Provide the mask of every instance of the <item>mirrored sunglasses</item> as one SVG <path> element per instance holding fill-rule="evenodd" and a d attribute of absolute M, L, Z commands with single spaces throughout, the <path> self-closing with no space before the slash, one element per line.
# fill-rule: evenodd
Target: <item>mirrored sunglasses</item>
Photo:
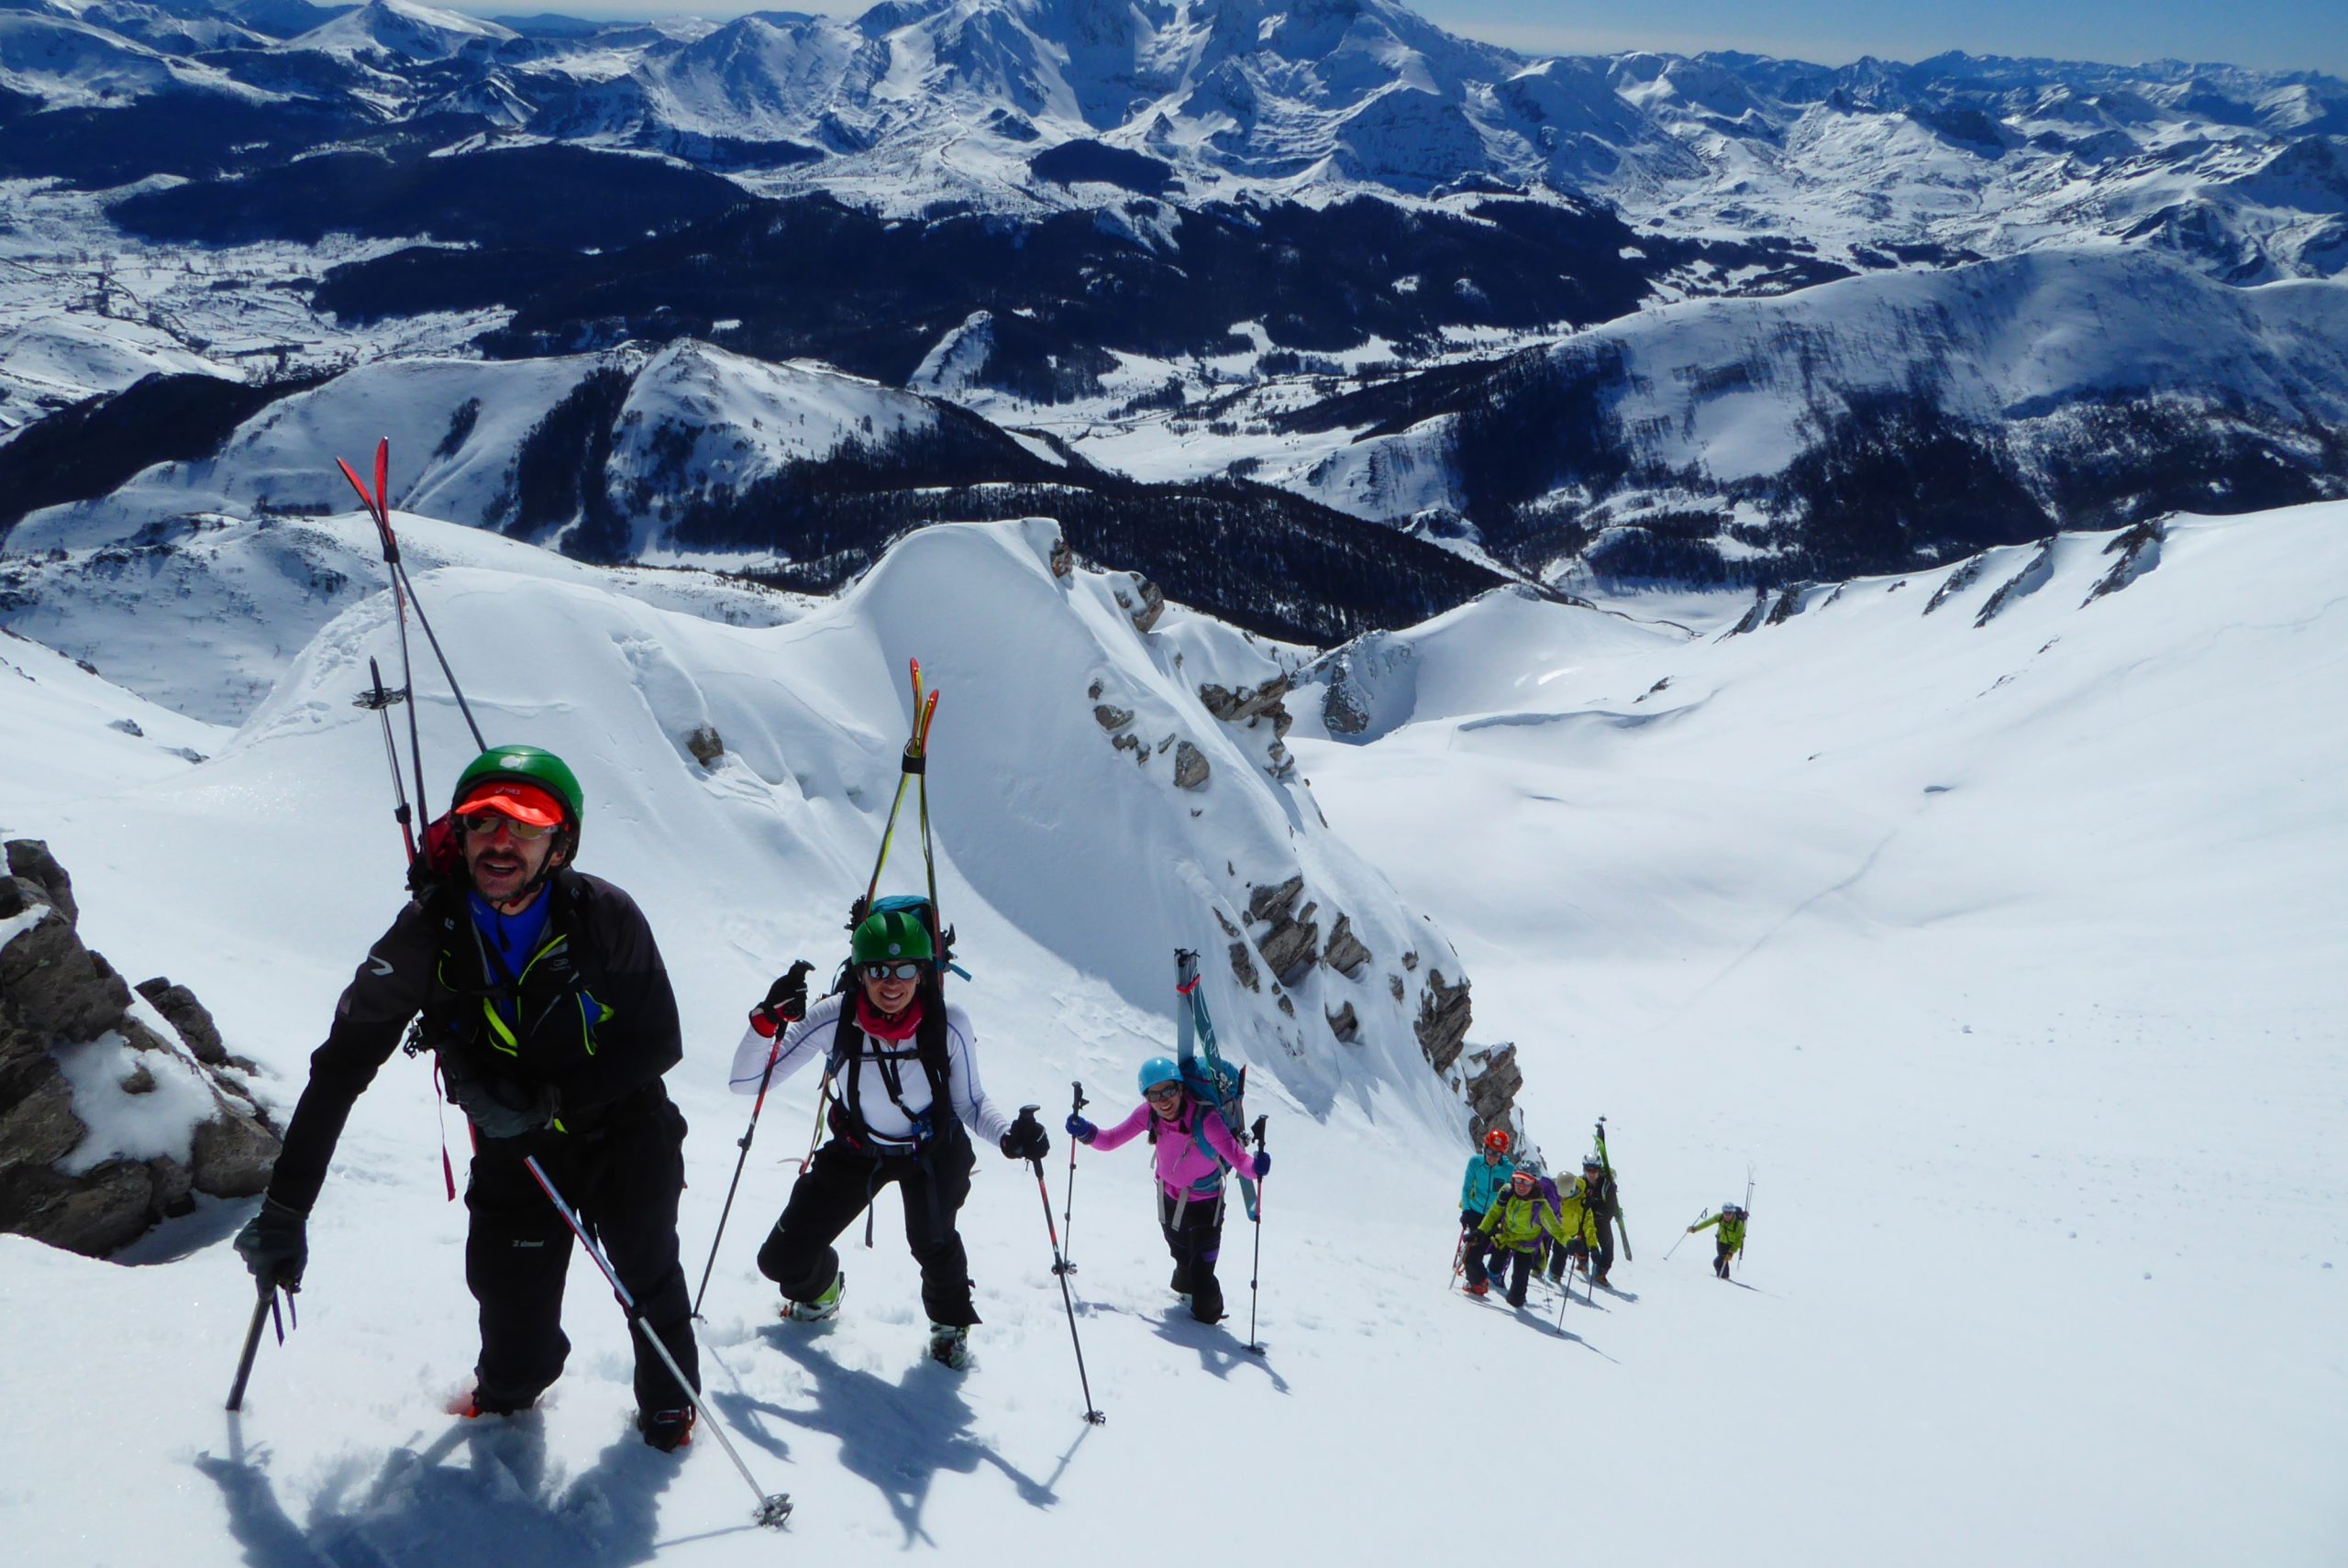
<path fill-rule="evenodd" d="M 466 834 L 488 835 L 504 826 L 519 842 L 534 842 L 556 831 L 552 826 L 525 823 L 500 812 L 482 812 L 457 817 L 456 823 Z"/>
<path fill-rule="evenodd" d="M 1145 1091 L 1145 1098 L 1151 1100 L 1172 1100 L 1180 1097 L 1183 1091 L 1180 1084 L 1167 1083 L 1152 1087 Z"/>
<path fill-rule="evenodd" d="M 877 982 L 891 980 L 911 980 L 918 978 L 922 971 L 922 965 L 914 960 L 892 964 L 883 963 L 870 963 L 861 966 L 862 977 L 868 980 Z"/>

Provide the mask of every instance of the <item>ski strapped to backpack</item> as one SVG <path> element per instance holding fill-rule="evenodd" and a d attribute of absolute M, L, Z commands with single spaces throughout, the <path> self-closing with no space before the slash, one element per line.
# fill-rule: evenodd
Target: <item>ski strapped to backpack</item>
<path fill-rule="evenodd" d="M 1619 1184 L 1611 1165 L 1606 1140 L 1606 1118 L 1601 1115 L 1597 1120 L 1595 1131 L 1595 1148 L 1614 1204 L 1613 1222 L 1621 1240 L 1624 1260 L 1631 1263 L 1634 1258 L 1624 1216 L 1620 1200 Z"/>
<path fill-rule="evenodd" d="M 909 734 L 901 756 L 900 775 L 867 889 L 852 905 L 846 928 L 852 933 L 869 913 L 918 907 L 932 941 L 936 967 L 936 1006 L 939 1069 L 933 1082 L 937 1104 L 947 1104 L 943 1086 L 943 1033 L 942 977 L 948 966 L 952 932 L 938 922 L 934 856 L 926 801 L 927 739 L 940 693 L 927 689 L 918 658 L 908 661 L 912 700 Z M 894 830 L 909 785 L 916 788 L 927 893 L 926 900 L 877 900 L 877 889 L 892 845 Z M 840 1043 L 836 1037 L 819 1089 L 809 1146 L 798 1167 L 802 1176 L 809 1169 L 829 1121 L 840 1062 Z M 834 992 L 843 997 L 841 1017 L 844 1032 L 854 1016 L 855 978 L 852 964 L 844 961 L 836 976 Z"/>
<path fill-rule="evenodd" d="M 1236 1145 L 1244 1147 L 1249 1132 L 1244 1110 L 1245 1068 L 1232 1069 L 1220 1055 L 1198 968 L 1198 954 L 1189 950 L 1176 951 L 1178 1062 L 1186 1092 L 1192 1100 L 1221 1117 Z M 1194 1121 L 1192 1138 L 1221 1172 L 1232 1168 L 1210 1142 L 1202 1120 Z M 1239 1182 L 1246 1214 L 1251 1220 L 1258 1219 L 1257 1186 L 1250 1173 L 1239 1171 Z"/>
<path fill-rule="evenodd" d="M 371 686 L 354 700 L 355 706 L 378 713 L 394 790 L 395 812 L 406 860 L 406 879 L 410 893 L 420 899 L 434 882 L 456 876 L 463 863 L 449 814 L 433 815 L 422 768 L 420 736 L 406 615 L 412 607 L 474 740 L 477 753 L 489 749 L 409 579 L 387 511 L 388 437 L 378 439 L 371 487 L 347 461 L 338 457 L 336 464 L 357 493 L 378 533 L 393 599 L 402 664 L 403 686 L 395 690 L 386 686 L 377 660 L 370 657 Z M 415 805 L 425 813 L 420 834 L 413 825 L 410 801 L 403 782 L 389 709 L 406 705 Z M 448 1201 L 458 1197 L 445 1125 L 445 1097 L 436 1056 L 433 1082 L 444 1183 Z M 421 1016 L 411 1023 L 403 1049 L 411 1058 L 424 1051 Z"/>

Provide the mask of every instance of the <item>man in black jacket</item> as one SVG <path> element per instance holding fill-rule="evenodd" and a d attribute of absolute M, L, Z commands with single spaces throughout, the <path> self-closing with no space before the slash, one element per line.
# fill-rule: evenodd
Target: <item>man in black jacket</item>
<path fill-rule="evenodd" d="M 305 1224 L 350 1109 L 420 1013 L 420 1047 L 435 1050 L 449 1099 L 464 1110 L 473 1132 L 465 1275 L 480 1309 L 481 1350 L 467 1415 L 506 1414 L 530 1407 L 560 1373 L 570 1347 L 559 1319 L 573 1236 L 523 1163 L 533 1154 L 598 1240 L 651 1328 L 698 1389 L 697 1358 L 677 1235 L 685 1125 L 660 1080 L 682 1055 L 675 997 L 652 933 L 637 904 L 615 885 L 573 870 L 584 800 L 570 767 L 540 748 L 511 745 L 484 752 L 460 777 L 449 820 L 462 861 L 426 879 L 346 988 L 290 1124 L 263 1209 L 236 1242 L 258 1280 L 297 1288 L 306 1260 Z M 639 1428 L 650 1444 L 669 1451 L 690 1440 L 692 1407 L 656 1353 L 638 1339 L 634 1381 Z"/>

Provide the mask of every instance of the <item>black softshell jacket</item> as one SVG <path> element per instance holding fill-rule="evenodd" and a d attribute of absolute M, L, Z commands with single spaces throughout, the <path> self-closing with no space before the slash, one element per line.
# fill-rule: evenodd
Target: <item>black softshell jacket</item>
<path fill-rule="evenodd" d="M 269 1196 L 305 1214 L 314 1202 L 351 1107 L 397 1046 L 410 1021 L 424 1014 L 423 1044 L 453 1054 L 474 1074 L 558 1091 L 559 1121 L 571 1134 L 585 1132 L 653 1085 L 681 1057 L 681 1028 L 672 987 L 648 922 L 629 894 L 598 878 L 565 869 L 548 883 L 549 912 L 538 950 L 512 976 L 483 953 L 460 884 L 407 905 L 370 953 L 341 996 L 327 1040 L 312 1055 L 310 1079 L 291 1119 Z M 485 1014 L 486 1001 L 506 1026 L 501 1031 Z"/>

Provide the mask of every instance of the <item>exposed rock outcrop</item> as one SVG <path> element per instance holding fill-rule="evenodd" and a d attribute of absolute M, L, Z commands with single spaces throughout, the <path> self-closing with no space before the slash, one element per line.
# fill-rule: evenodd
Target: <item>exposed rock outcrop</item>
<path fill-rule="evenodd" d="M 1440 969 L 1430 969 L 1414 1030 L 1425 1057 L 1438 1074 L 1447 1073 L 1461 1054 L 1464 1039 L 1471 1021 L 1470 984 L 1464 978 L 1456 986 L 1446 985 Z"/>
<path fill-rule="evenodd" d="M 1340 912 L 1333 925 L 1323 956 L 1324 965 L 1349 978 L 1357 978 L 1374 957 L 1370 950 L 1353 932 L 1350 916 Z"/>
<path fill-rule="evenodd" d="M 1516 1050 L 1512 1043 L 1490 1049 L 1470 1052 L 1466 1055 L 1466 1093 L 1473 1117 L 1471 1134 L 1479 1143 L 1487 1131 L 1512 1124 L 1515 1096 L 1523 1085 L 1523 1075 L 1516 1064 Z"/>
<path fill-rule="evenodd" d="M 1202 789 L 1208 781 L 1210 770 L 1207 759 L 1191 741 L 1183 740 L 1179 742 L 1175 749 L 1174 781 L 1178 787 L 1188 789 Z"/>
<path fill-rule="evenodd" d="M 1136 630 L 1145 633 L 1151 630 L 1162 614 L 1165 603 L 1164 593 L 1155 583 L 1138 573 L 1129 573 L 1133 585 L 1132 589 L 1117 588 L 1113 591 L 1118 605 L 1127 612 Z"/>
<path fill-rule="evenodd" d="M 161 1219 L 191 1209 L 194 1196 L 249 1197 L 265 1188 L 280 1143 L 242 1086 L 224 1073 L 238 1065 L 206 1010 L 188 988 L 159 977 L 134 992 L 103 956 L 82 944 L 70 879 L 43 845 L 23 839 L 7 845 L 8 878 L 0 880 L 0 1228 L 91 1255 L 103 1255 L 136 1238 Z M 182 1041 L 168 1040 L 149 1021 L 159 1017 Z M 141 1109 L 133 1118 L 120 1109 L 134 1099 Z"/>

